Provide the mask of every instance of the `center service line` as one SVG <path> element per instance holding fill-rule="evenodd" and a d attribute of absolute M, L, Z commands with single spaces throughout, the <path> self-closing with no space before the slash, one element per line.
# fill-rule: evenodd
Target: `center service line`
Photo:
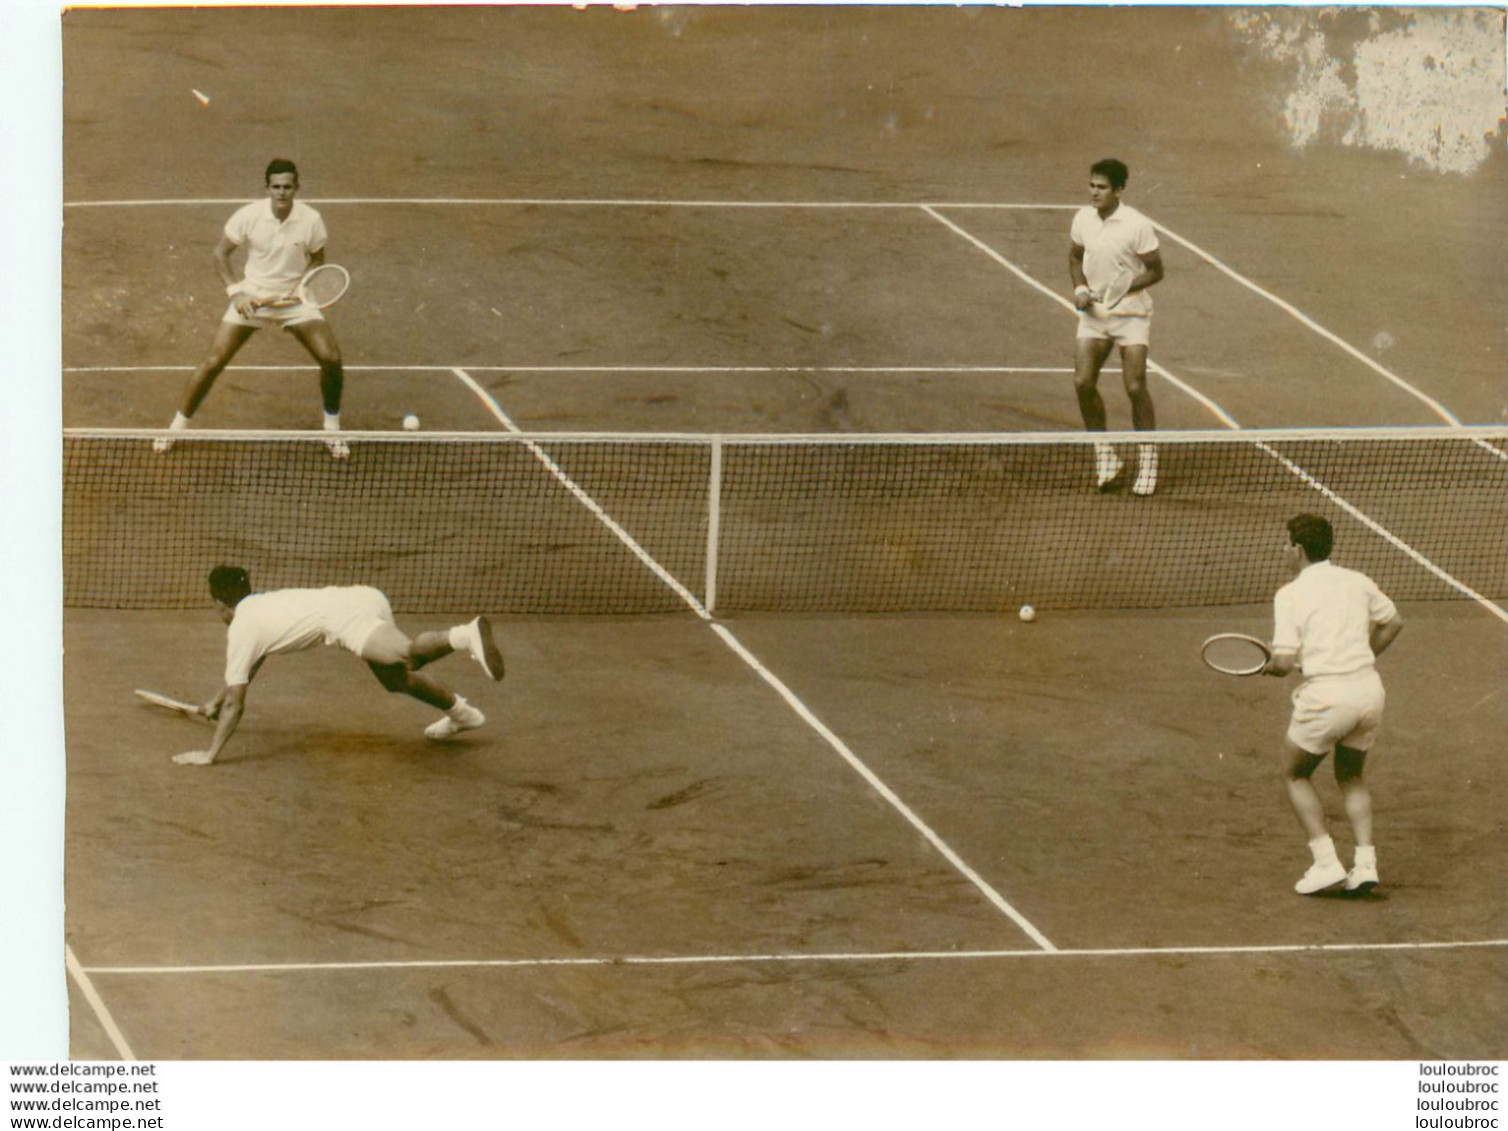
<path fill-rule="evenodd" d="M 534 441 L 525 439 L 524 444 L 555 478 L 626 546 L 648 568 L 679 596 L 703 620 L 710 619 L 710 613 L 694 595 L 662 566 L 583 489 L 571 479 L 547 453 Z M 462 369 L 457 367 L 451 371 L 479 397 L 505 429 L 514 434 L 522 432 L 484 388 Z"/>

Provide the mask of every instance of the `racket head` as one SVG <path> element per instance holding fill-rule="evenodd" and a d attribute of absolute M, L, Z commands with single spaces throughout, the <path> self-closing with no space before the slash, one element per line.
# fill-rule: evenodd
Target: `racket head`
<path fill-rule="evenodd" d="M 1100 304 L 1108 310 L 1113 310 L 1126 296 L 1135 277 L 1136 273 L 1125 267 L 1121 267 L 1115 276 L 1106 287 L 1100 298 Z"/>
<path fill-rule="evenodd" d="M 185 702 L 145 689 L 136 689 L 134 693 L 138 698 L 151 705 L 182 714 L 191 715 L 199 713 L 198 705 Z"/>
<path fill-rule="evenodd" d="M 300 282 L 297 291 L 298 300 L 323 310 L 332 305 L 342 297 L 350 285 L 350 275 L 346 269 L 336 264 L 323 264 L 308 271 Z"/>
<path fill-rule="evenodd" d="M 1223 674 L 1246 676 L 1258 674 L 1262 671 L 1271 657 L 1271 652 L 1266 643 L 1251 635 L 1232 633 L 1223 633 L 1208 637 L 1201 647 L 1201 658 L 1208 667 Z"/>

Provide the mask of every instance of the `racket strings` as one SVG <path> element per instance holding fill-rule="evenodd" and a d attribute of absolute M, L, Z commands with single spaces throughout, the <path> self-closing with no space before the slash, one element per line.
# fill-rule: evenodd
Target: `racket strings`
<path fill-rule="evenodd" d="M 1258 670 L 1265 665 L 1269 657 L 1266 648 L 1254 640 L 1228 637 L 1212 639 L 1203 648 L 1204 659 L 1212 668 L 1229 673 L 1248 673 Z"/>
<path fill-rule="evenodd" d="M 312 272 L 301 286 L 301 291 L 307 301 L 317 306 L 325 306 L 337 300 L 344 293 L 349 281 L 344 271 L 332 265 L 319 268 Z"/>

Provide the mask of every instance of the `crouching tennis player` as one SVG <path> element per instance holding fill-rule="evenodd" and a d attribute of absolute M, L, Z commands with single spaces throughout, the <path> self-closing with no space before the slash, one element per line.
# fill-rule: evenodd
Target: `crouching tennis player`
<path fill-rule="evenodd" d="M 1393 603 L 1367 575 L 1331 564 L 1332 527 L 1325 518 L 1303 513 L 1288 522 L 1287 565 L 1297 576 L 1275 594 L 1273 654 L 1262 674 L 1282 677 L 1299 668 L 1305 681 L 1292 695 L 1294 707 L 1286 738 L 1284 781 L 1288 798 L 1308 840 L 1314 863 L 1294 887 L 1299 894 L 1312 894 L 1342 884 L 1350 892 L 1370 891 L 1379 881 L 1372 825 L 1372 800 L 1363 778 L 1365 762 L 1381 724 L 1385 695 L 1373 661 L 1393 643 L 1404 624 Z M 1324 807 L 1310 778 L 1333 748 L 1335 775 L 1355 838 L 1354 866 L 1348 871 L 1339 859 L 1327 828 Z"/>
<path fill-rule="evenodd" d="M 387 691 L 405 694 L 446 713 L 423 731 L 428 738 L 440 741 L 482 725 L 486 717 L 466 700 L 417 670 L 455 651 L 471 655 L 493 681 L 504 678 L 503 658 L 485 615 L 445 631 L 429 631 L 412 640 L 396 626 L 387 597 L 374 587 L 358 586 L 276 590 L 253 594 L 246 569 L 221 565 L 209 573 L 209 592 L 228 627 L 225 687 L 201 709 L 205 716 L 219 722 L 209 749 L 174 755 L 173 762 L 186 765 L 209 765 L 220 755 L 242 716 L 248 685 L 268 655 L 303 650 L 321 642 L 342 647 L 364 660 Z"/>

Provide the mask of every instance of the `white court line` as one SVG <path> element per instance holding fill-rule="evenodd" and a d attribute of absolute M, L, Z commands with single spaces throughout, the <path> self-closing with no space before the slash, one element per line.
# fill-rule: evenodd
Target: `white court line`
<path fill-rule="evenodd" d="M 859 374 L 989 374 L 1072 375 L 1073 367 L 973 366 L 922 365 L 900 366 L 805 366 L 701 365 L 466 365 L 468 372 L 578 373 L 733 374 L 800 374 L 823 373 Z M 192 372 L 195 367 L 187 365 L 157 366 L 71 366 L 63 368 L 63 373 L 93 373 Z M 361 365 L 346 363 L 344 371 L 381 372 L 455 372 L 455 367 L 447 365 Z M 227 367 L 226 372 L 305 372 L 318 368 L 313 363 L 301 365 L 235 365 Z"/>
<path fill-rule="evenodd" d="M 1051 288 L 1043 284 L 987 244 L 937 212 L 933 206 L 923 206 L 923 211 L 986 254 L 1026 283 L 1070 311 L 1074 309 L 1071 303 Z M 1172 374 L 1164 368 L 1149 361 L 1148 368 L 1206 408 L 1214 416 L 1229 428 L 1236 429 L 1240 426 L 1221 406 Z"/>
<path fill-rule="evenodd" d="M 330 972 L 372 970 L 662 966 L 795 963 L 848 963 L 1019 959 L 1129 958 L 1175 956 L 1307 955 L 1367 952 L 1414 952 L 1508 948 L 1508 938 L 1473 941 L 1299 944 L 1056 949 L 992 949 L 933 951 L 838 952 L 552 958 L 335 962 L 92 967 L 88 972 L 95 975 L 190 975 L 197 974 Z"/>
<path fill-rule="evenodd" d="M 627 547 L 642 562 L 686 603 L 702 620 L 710 619 L 710 615 L 697 598 L 643 549 L 594 499 L 570 478 L 548 454 L 534 441 L 525 439 L 524 444 L 549 472 Z M 460 368 L 452 368 L 452 372 L 476 394 L 509 432 L 517 434 L 523 433 L 484 388 Z"/>
<path fill-rule="evenodd" d="M 70 946 L 65 944 L 65 963 L 68 971 L 103 1027 L 108 1037 L 123 1060 L 133 1061 L 137 1059 L 129 1044 L 114 1020 L 112 1015 L 93 985 L 88 973 L 78 961 Z"/>
<path fill-rule="evenodd" d="M 1006 915 L 1045 950 L 1055 950 L 1054 945 L 969 866 L 827 727 L 725 627 L 714 622 L 710 612 L 653 559 L 550 459 L 535 442 L 524 441 L 538 459 L 658 576 L 676 592 L 719 636 L 733 651 L 786 701 L 788 705 L 920 833 L 998 909 Z M 491 395 L 464 370 L 458 367 L 452 370 L 484 403 L 508 431 L 518 434 L 522 432 Z"/>
<path fill-rule="evenodd" d="M 482 206 L 668 208 L 799 209 L 879 209 L 910 210 L 919 207 L 935 207 L 955 209 L 1032 210 L 1060 211 L 1077 209 L 1077 205 L 1042 203 L 917 202 L 853 201 L 779 201 L 622 199 L 602 198 L 307 198 L 306 204 L 322 205 Z M 190 198 L 184 199 L 110 200 L 64 202 L 64 208 L 125 208 L 191 206 L 215 206 L 236 207 L 248 203 L 247 198 Z"/>

